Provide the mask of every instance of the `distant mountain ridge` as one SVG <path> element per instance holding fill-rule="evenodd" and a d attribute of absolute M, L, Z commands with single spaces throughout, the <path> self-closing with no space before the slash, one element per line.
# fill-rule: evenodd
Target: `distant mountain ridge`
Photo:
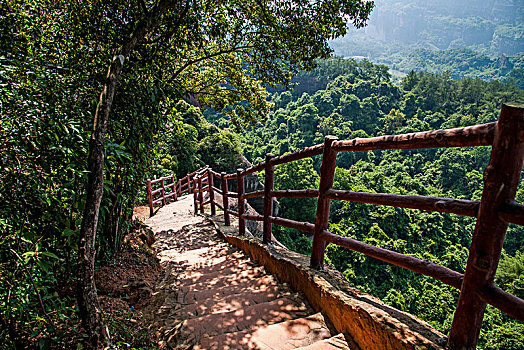
<path fill-rule="evenodd" d="M 358 30 L 352 28 L 346 37 L 332 41 L 331 45 L 337 56 L 365 58 L 373 62 L 386 65 L 397 71 L 408 74 L 411 70 L 439 73 L 449 71 L 454 78 L 469 77 L 479 77 L 484 80 L 513 80 L 520 88 L 524 87 L 523 73 L 524 41 L 524 2 L 511 0 L 465 1 L 454 1 L 448 0 L 436 1 L 414 0 L 403 2 L 392 0 L 377 0 L 375 8 L 366 27 Z"/>
<path fill-rule="evenodd" d="M 520 1 L 503 0 L 481 1 L 440 1 L 432 2 L 421 0 L 414 0 L 407 2 L 402 2 L 391 0 L 377 0 L 375 8 L 368 22 L 368 26 L 361 30 L 352 30 L 350 36 L 365 36 L 371 39 L 387 42 L 396 41 L 406 45 L 413 45 L 430 49 L 448 49 L 475 46 L 481 51 L 489 52 L 494 55 L 514 55 L 524 50 L 524 3 Z"/>

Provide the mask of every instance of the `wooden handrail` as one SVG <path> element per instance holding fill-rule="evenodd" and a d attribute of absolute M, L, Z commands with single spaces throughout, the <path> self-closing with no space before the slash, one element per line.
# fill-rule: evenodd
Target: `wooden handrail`
<path fill-rule="evenodd" d="M 257 191 L 245 193 L 242 197 L 244 199 L 248 199 L 260 197 L 264 197 L 265 192 L 262 189 L 261 191 Z"/>
<path fill-rule="evenodd" d="M 264 201 L 263 208 L 263 216 L 264 220 L 263 227 L 263 242 L 267 244 L 267 243 L 271 242 L 272 236 L 272 223 L 268 220 L 273 214 L 273 200 L 270 194 L 270 192 L 274 190 L 274 166 L 270 164 L 271 161 L 274 157 L 274 155 L 270 153 L 266 155 L 264 167 L 265 171 Z"/>
<path fill-rule="evenodd" d="M 340 236 L 326 231 L 322 231 L 321 236 L 324 240 L 349 249 L 362 253 L 366 255 L 410 270 L 422 274 L 432 277 L 441 281 L 460 290 L 462 283 L 463 275 L 450 269 L 431 262 L 419 259 L 414 257 L 364 243 L 357 240 Z"/>
<path fill-rule="evenodd" d="M 223 194 L 222 190 L 214 186 L 212 186 L 213 191 L 220 194 L 221 195 Z"/>
<path fill-rule="evenodd" d="M 504 221 L 508 223 L 514 223 L 519 225 L 524 226 L 524 205 L 516 203 L 514 200 L 510 200 L 502 205 L 499 209 L 499 218 Z"/>
<path fill-rule="evenodd" d="M 154 212 L 153 208 L 154 204 L 160 202 L 165 205 L 167 199 L 173 197 L 175 202 L 177 199 L 177 185 L 174 174 L 169 176 L 158 178 L 160 179 L 147 180 L 147 191 L 148 199 L 150 210 L 150 216 L 152 216 Z M 153 185 L 158 184 L 156 183 L 160 183 L 160 187 L 153 191 Z M 158 193 L 162 193 L 160 197 L 156 199 L 153 196 Z M 167 186 L 165 182 L 167 180 L 171 180 L 171 183 L 167 184 Z M 166 192 L 166 188 L 170 190 L 170 192 Z"/>
<path fill-rule="evenodd" d="M 503 291 L 492 283 L 498 263 L 508 223 L 524 225 L 524 205 L 514 202 L 515 195 L 523 165 L 524 153 L 524 138 L 521 133 L 524 122 L 524 105 L 503 105 L 498 122 L 460 128 L 365 138 L 341 141 L 332 136 L 327 136 L 324 143 L 278 157 L 268 154 L 263 162 L 232 174 L 216 173 L 207 168 L 196 173 L 202 189 L 202 178 L 208 178 L 209 185 L 201 190 L 195 190 L 195 213 L 197 204 L 196 191 L 200 196 L 199 202 L 202 213 L 202 192 L 206 189 L 222 193 L 223 205 L 218 204 L 212 199 L 205 202 L 216 205 L 224 211 L 225 225 L 230 226 L 229 214 L 239 217 L 239 233 L 244 234 L 246 220 L 262 221 L 264 225 L 263 240 L 265 244 L 271 242 L 271 224 L 297 229 L 313 235 L 311 262 L 312 268 L 323 268 L 325 245 L 329 242 L 364 254 L 377 259 L 432 277 L 460 290 L 459 302 L 449 336 L 449 346 L 453 348 L 475 348 L 486 303 L 493 305 L 512 317 L 524 322 L 524 300 Z M 492 146 L 490 164 L 486 170 L 483 195 L 480 201 L 424 196 L 360 192 L 336 190 L 332 188 L 338 152 L 396 149 L 415 149 L 472 146 Z M 337 235 L 327 231 L 331 199 L 450 213 L 477 218 L 465 273 L 460 273 L 434 263 Z M 293 190 L 274 190 L 274 166 L 321 154 L 322 158 L 319 189 Z M 275 217 L 272 212 L 272 198 L 317 198 L 317 211 L 314 224 Z M 265 187 L 263 191 L 244 193 L 244 176 L 265 169 Z M 244 199 L 264 196 L 264 215 L 249 215 L 244 213 Z M 228 197 L 238 198 L 238 212 L 229 210 Z M 228 192 L 227 180 L 237 180 L 238 193 Z M 212 184 L 213 175 L 221 178 L 221 190 L 214 188 Z"/>
<path fill-rule="evenodd" d="M 241 216 L 244 220 L 259 221 L 264 221 L 264 217 L 260 215 L 244 214 L 241 215 Z"/>
<path fill-rule="evenodd" d="M 196 174 L 207 169 L 207 167 L 203 167 L 187 175 L 175 182 L 175 178 L 174 174 L 169 176 L 161 177 L 160 178 L 146 181 L 147 185 L 147 193 L 150 210 L 150 216 L 154 215 L 154 204 L 161 202 L 164 206 L 166 203 L 166 199 L 173 197 L 173 201 L 177 201 L 179 196 L 180 197 L 185 194 L 191 194 L 193 190 L 191 186 L 191 179 Z M 153 185 L 158 183 L 160 183 L 160 188 L 153 190 Z M 161 193 L 161 197 L 154 199 L 154 194 Z M 165 180 L 171 180 L 171 183 L 166 184 Z M 170 192 L 165 192 L 167 188 Z"/>
<path fill-rule="evenodd" d="M 237 180 L 238 202 L 238 206 L 239 224 L 238 222 L 239 228 L 239 234 L 244 236 L 245 232 L 245 221 L 242 217 L 245 211 L 245 200 L 243 199 L 244 191 L 244 177 L 241 176 L 242 169 L 237 169 Z"/>
<path fill-rule="evenodd" d="M 305 148 L 301 150 L 290 154 L 284 155 L 278 157 L 272 158 L 270 162 L 272 166 L 290 162 L 319 155 L 323 152 L 323 144 L 319 144 L 309 147 Z"/>
<path fill-rule="evenodd" d="M 477 217 L 480 202 L 476 201 L 426 196 L 389 194 L 379 193 L 358 192 L 337 190 L 332 189 L 326 192 L 326 196 L 331 199 L 343 200 L 363 203 L 383 205 L 397 207 L 417 209 L 440 212 L 452 213 L 464 216 Z"/>
<path fill-rule="evenodd" d="M 485 302 L 499 309 L 515 319 L 520 320 L 524 319 L 524 300 L 521 299 L 511 294 L 506 292 L 498 287 L 492 284 L 485 287 L 478 292 L 481 299 Z"/>
<path fill-rule="evenodd" d="M 421 132 L 397 135 L 390 135 L 367 138 L 358 138 L 347 141 L 338 141 L 333 144 L 333 148 L 338 152 L 345 151 L 362 151 L 377 150 L 400 149 L 414 149 L 437 148 L 479 146 L 492 146 L 496 122 L 486 124 L 471 126 L 460 128 L 441 130 Z"/>

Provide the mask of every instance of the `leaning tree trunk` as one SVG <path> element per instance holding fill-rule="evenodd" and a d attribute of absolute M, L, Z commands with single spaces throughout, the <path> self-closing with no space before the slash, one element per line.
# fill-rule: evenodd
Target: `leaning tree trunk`
<path fill-rule="evenodd" d="M 101 313 L 94 279 L 95 245 L 100 204 L 102 199 L 104 178 L 104 153 L 105 147 L 104 142 L 110 113 L 117 85 L 125 60 L 145 36 L 157 22 L 161 15 L 170 7 L 179 2 L 175 0 L 163 0 L 146 14 L 143 20 L 138 23 L 133 33 L 117 51 L 109 67 L 105 82 L 96 110 L 91 138 L 89 142 L 88 175 L 87 193 L 80 235 L 80 240 L 78 256 L 78 273 L 77 296 L 82 323 L 89 337 L 88 347 L 97 348 L 100 342 L 109 344 L 109 334 L 101 319 Z"/>
<path fill-rule="evenodd" d="M 89 336 L 89 344 L 96 349 L 98 342 L 109 343 L 109 335 L 100 317 L 100 311 L 94 279 L 95 244 L 99 210 L 103 192 L 104 172 L 104 143 L 108 121 L 119 75 L 120 75 L 125 59 L 125 55 L 115 55 L 109 68 L 104 87 L 99 99 L 96 111 L 92 135 L 89 143 L 88 178 L 87 193 L 80 235 L 80 241 L 78 259 L 78 304 L 83 325 Z"/>

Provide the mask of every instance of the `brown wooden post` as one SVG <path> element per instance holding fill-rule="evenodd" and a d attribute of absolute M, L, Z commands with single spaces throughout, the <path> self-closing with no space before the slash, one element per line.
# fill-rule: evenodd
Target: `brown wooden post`
<path fill-rule="evenodd" d="M 193 191 L 194 199 L 194 214 L 196 215 L 198 212 L 198 193 L 195 191 Z M 196 188 L 197 185 L 196 178 L 193 178 L 194 187 Z"/>
<path fill-rule="evenodd" d="M 194 181 L 191 180 L 191 176 L 189 175 L 187 175 L 188 187 L 188 194 L 191 194 L 192 192 L 191 188 L 192 184 Z"/>
<path fill-rule="evenodd" d="M 239 168 L 238 170 L 237 168 L 237 190 L 239 198 L 238 199 L 238 203 L 239 225 L 239 234 L 241 235 L 245 235 L 245 219 L 244 219 L 240 217 L 244 214 L 245 208 L 245 199 L 241 198 L 244 194 L 244 177 L 240 176 L 243 169 Z"/>
<path fill-rule="evenodd" d="M 162 201 L 162 205 L 165 205 L 166 204 L 165 193 L 165 185 L 164 178 L 161 178 L 161 191 Z"/>
<path fill-rule="evenodd" d="M 226 177 L 225 179 L 226 173 L 222 171 L 221 176 L 221 182 L 223 202 L 224 216 L 225 227 L 226 226 L 230 226 L 230 215 L 227 211 L 229 210 L 228 195 L 228 183 Z"/>
<path fill-rule="evenodd" d="M 152 216 L 154 212 L 153 208 L 153 204 L 152 191 L 151 180 L 147 180 L 147 185 L 148 199 L 150 210 L 150 216 Z"/>
<path fill-rule="evenodd" d="M 211 167 L 208 170 L 208 183 L 210 200 L 211 210 L 211 215 L 216 215 L 216 208 L 214 200 L 214 192 L 213 188 L 214 184 L 214 180 Z"/>
<path fill-rule="evenodd" d="M 325 197 L 325 193 L 332 188 L 334 178 L 334 174 L 336 166 L 336 158 L 337 152 L 331 148 L 332 142 L 338 139 L 335 136 L 329 135 L 325 137 L 322 161 L 320 171 L 319 196 L 317 200 L 317 209 L 315 219 L 315 229 L 311 257 L 311 267 L 321 269 L 323 268 L 325 247 L 325 241 L 319 236 L 323 230 L 327 230 L 329 221 L 330 199 Z"/>
<path fill-rule="evenodd" d="M 203 175 L 199 175 L 198 178 L 198 189 L 199 191 L 198 196 L 200 208 L 200 213 L 204 214 L 203 196 L 202 176 Z"/>
<path fill-rule="evenodd" d="M 524 105 L 508 104 L 503 104 L 496 129 L 489 163 L 484 173 L 484 186 L 479 208 L 479 212 L 473 236 L 462 287 L 449 336 L 448 346 L 453 349 L 475 349 L 478 339 L 486 305 L 480 298 L 476 292 L 492 284 L 498 264 L 508 224 L 499 218 L 498 213 L 502 205 L 507 201 L 513 200 L 518 186 L 523 165 L 524 153 Z"/>
<path fill-rule="evenodd" d="M 173 193 L 174 193 L 173 195 L 174 201 L 177 201 L 177 190 L 176 188 L 177 184 L 175 182 L 175 178 L 173 173 L 171 176 L 172 177 L 173 189 Z"/>
<path fill-rule="evenodd" d="M 273 199 L 268 193 L 274 189 L 274 166 L 270 164 L 270 160 L 275 156 L 271 153 L 267 153 L 265 160 L 265 170 L 264 193 L 264 209 L 263 216 L 264 214 L 263 233 L 263 243 L 270 243 L 272 238 L 272 225 L 269 221 L 269 216 L 273 216 Z"/>

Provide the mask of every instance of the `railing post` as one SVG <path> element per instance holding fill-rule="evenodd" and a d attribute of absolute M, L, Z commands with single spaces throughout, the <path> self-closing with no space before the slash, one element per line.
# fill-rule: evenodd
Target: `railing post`
<path fill-rule="evenodd" d="M 177 201 L 177 188 L 176 190 L 177 184 L 175 182 L 175 178 L 173 173 L 171 176 L 172 177 L 173 189 L 173 193 L 174 201 Z"/>
<path fill-rule="evenodd" d="M 191 180 L 191 177 L 188 173 L 187 177 L 188 187 L 188 195 L 192 193 L 192 190 L 191 185 L 192 187 L 192 182 L 195 182 Z"/>
<path fill-rule="evenodd" d="M 151 180 L 148 179 L 147 181 L 147 185 L 148 199 L 150 210 L 150 216 L 152 216 L 154 212 L 153 208 L 153 204 L 152 191 Z"/>
<path fill-rule="evenodd" d="M 323 230 L 328 229 L 330 205 L 330 199 L 325 197 L 326 191 L 332 188 L 334 178 L 334 174 L 336 166 L 336 158 L 337 152 L 331 148 L 332 142 L 338 139 L 334 136 L 329 135 L 325 137 L 323 152 L 323 156 L 320 171 L 319 195 L 317 201 L 317 209 L 315 217 L 315 227 L 311 257 L 311 267 L 321 269 L 323 268 L 325 247 L 325 242 L 320 236 Z"/>
<path fill-rule="evenodd" d="M 224 216 L 225 227 L 226 226 L 230 226 L 230 216 L 228 212 L 229 208 L 228 197 L 228 185 L 226 177 L 225 179 L 226 173 L 222 171 L 221 176 L 221 182 L 223 202 Z"/>
<path fill-rule="evenodd" d="M 198 196 L 200 208 L 200 213 L 204 214 L 203 196 L 202 176 L 203 175 L 199 175 L 198 178 Z"/>
<path fill-rule="evenodd" d="M 165 205 L 166 204 L 165 195 L 165 185 L 164 178 L 161 178 L 161 191 L 162 201 L 162 205 Z"/>
<path fill-rule="evenodd" d="M 263 213 L 264 217 L 263 228 L 263 243 L 270 243 L 272 238 L 272 225 L 269 221 L 269 217 L 273 215 L 273 198 L 269 194 L 270 191 L 273 191 L 274 187 L 274 166 L 269 163 L 274 156 L 272 153 L 267 153 L 265 160 L 265 170 L 264 193 L 264 200 Z"/>
<path fill-rule="evenodd" d="M 471 244 L 462 287 L 449 336 L 448 346 L 453 349 L 475 349 L 478 339 L 486 305 L 480 298 L 476 292 L 492 284 L 499 261 L 508 224 L 499 219 L 498 213 L 502 205 L 507 201 L 513 200 L 518 186 L 523 165 L 524 153 L 524 105 L 511 105 L 503 104 L 495 132 L 489 164 L 484 173 L 484 186 L 476 224 Z"/>
<path fill-rule="evenodd" d="M 211 215 L 216 215 L 216 207 L 214 201 L 214 189 L 213 191 L 214 181 L 212 171 L 212 170 L 210 167 L 208 170 L 208 183 L 210 200 L 211 208 Z"/>
<path fill-rule="evenodd" d="M 194 199 L 194 214 L 195 216 L 198 212 L 198 193 L 197 191 L 193 191 Z M 197 179 L 195 178 L 193 178 L 193 182 L 195 189 L 197 185 Z"/>
<path fill-rule="evenodd" d="M 245 235 L 245 220 L 241 217 L 244 213 L 244 205 L 245 199 L 241 198 L 244 194 L 244 177 L 240 175 L 243 169 L 239 168 L 238 170 L 237 168 L 237 190 L 239 198 L 238 199 L 238 203 L 239 225 L 239 234 L 241 235 Z"/>

